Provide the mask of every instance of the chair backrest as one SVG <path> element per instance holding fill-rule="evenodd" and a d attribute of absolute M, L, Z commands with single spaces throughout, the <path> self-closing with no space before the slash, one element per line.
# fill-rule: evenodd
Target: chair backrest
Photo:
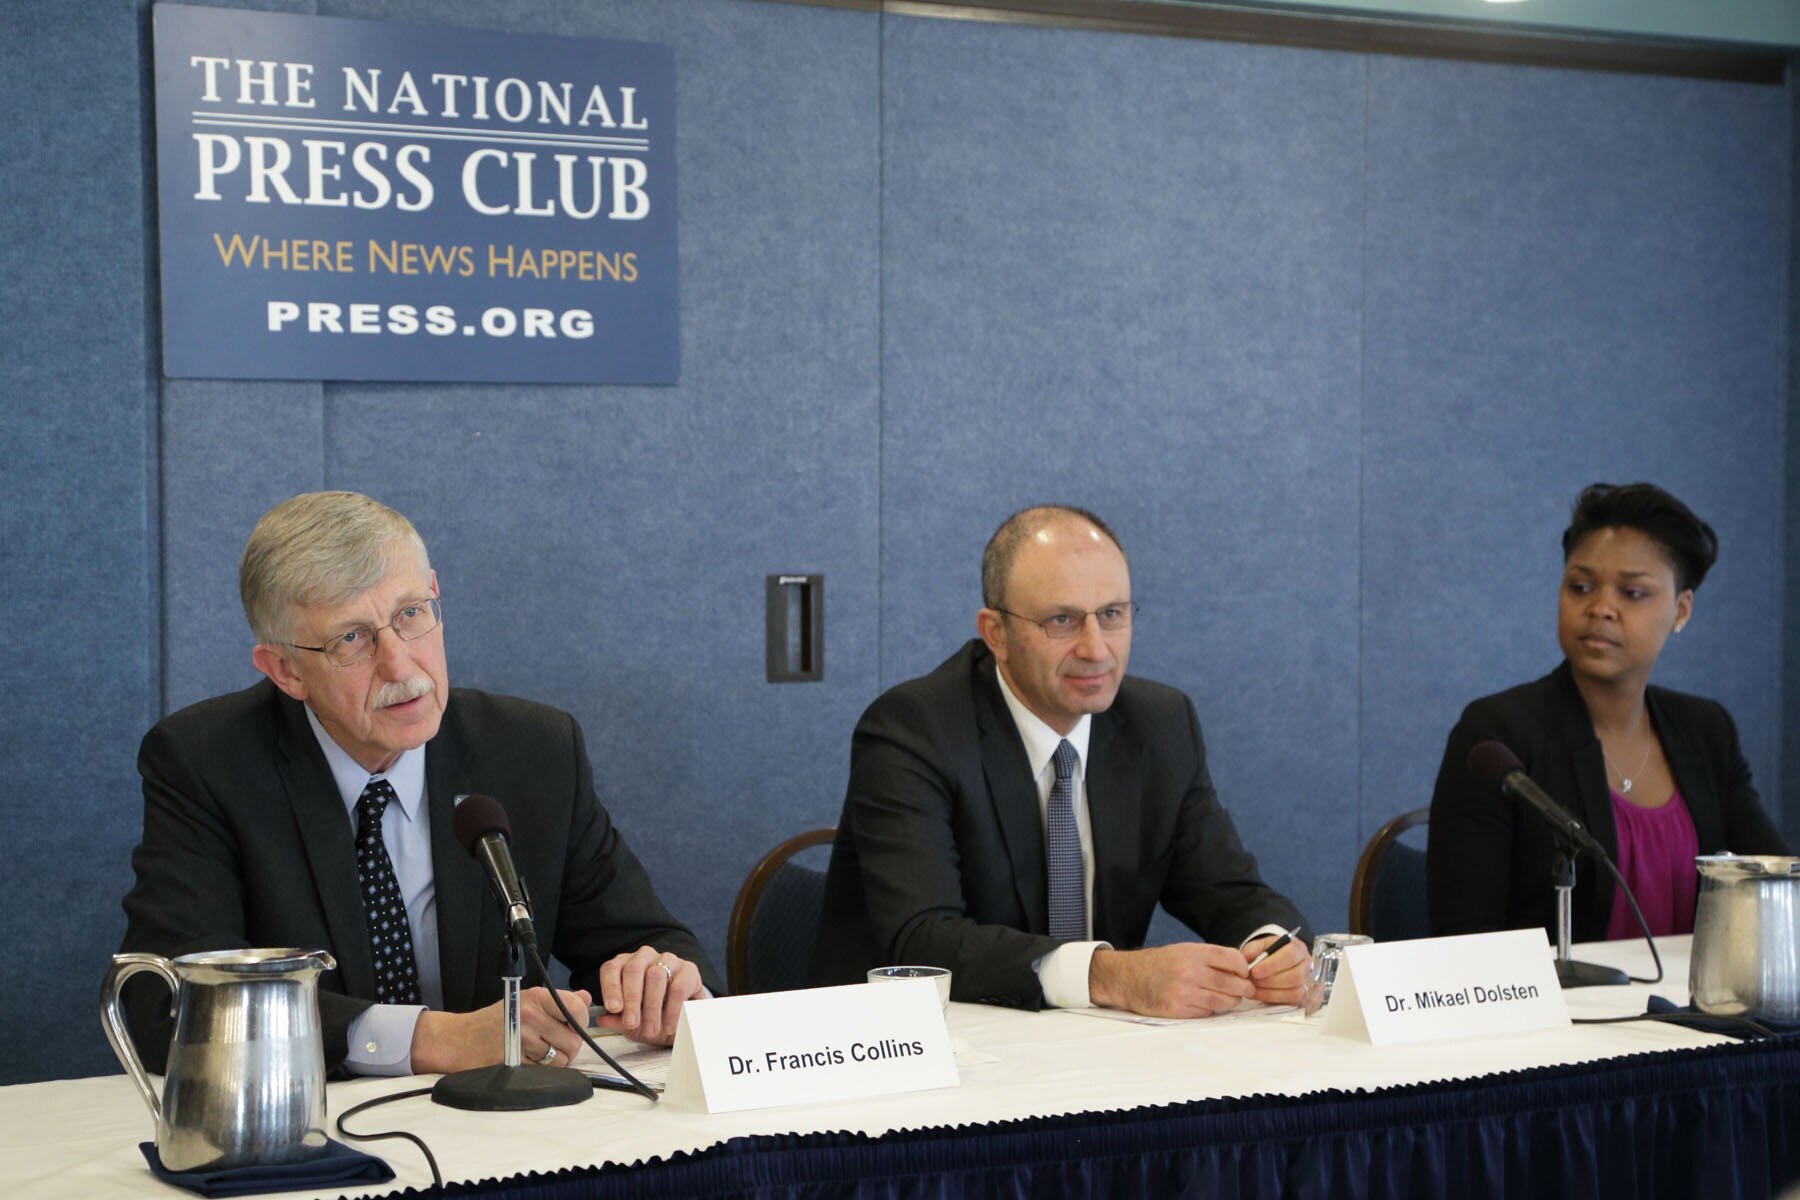
<path fill-rule="evenodd" d="M 825 872 L 788 861 L 796 854 L 811 847 L 829 843 L 835 837 L 835 827 L 810 830 L 786 839 L 767 853 L 749 873 L 736 898 L 727 930 L 727 983 L 732 995 L 806 987 L 812 982 L 813 964 L 823 903 Z"/>
<path fill-rule="evenodd" d="M 1391 819 L 1375 833 L 1363 850 L 1352 880 L 1349 915 L 1351 932 L 1370 935 L 1378 941 L 1404 940 L 1430 936 L 1427 904 L 1425 853 L 1397 841 L 1403 832 L 1428 822 L 1429 808 L 1419 808 Z"/>

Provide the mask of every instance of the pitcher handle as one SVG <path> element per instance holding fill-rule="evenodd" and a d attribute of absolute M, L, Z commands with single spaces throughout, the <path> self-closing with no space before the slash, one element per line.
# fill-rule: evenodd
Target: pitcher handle
<path fill-rule="evenodd" d="M 121 987 L 130 976 L 143 971 L 155 971 L 166 981 L 170 989 L 170 1017 L 175 1017 L 179 983 L 171 961 L 158 955 L 146 953 L 122 953 L 114 956 L 103 982 L 101 995 L 103 1025 L 110 1045 L 141 1093 L 159 1129 L 163 1119 L 160 1101 L 154 1091 L 124 1022 L 120 1001 Z"/>

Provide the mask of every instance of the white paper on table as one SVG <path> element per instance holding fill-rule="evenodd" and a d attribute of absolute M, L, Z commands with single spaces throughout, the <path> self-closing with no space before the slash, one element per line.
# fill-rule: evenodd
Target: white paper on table
<path fill-rule="evenodd" d="M 962 1038 L 952 1035 L 950 1040 L 955 1061 L 958 1067 L 963 1067 L 1001 1062 L 1000 1058 L 987 1052 L 975 1048 Z"/>
<path fill-rule="evenodd" d="M 669 1047 L 640 1044 L 620 1035 L 590 1029 L 589 1034 L 618 1064 L 654 1090 L 661 1090 L 666 1084 L 673 1049 Z M 617 1078 L 611 1067 L 591 1050 L 584 1046 L 573 1064 L 574 1068 L 585 1072 Z"/>
<path fill-rule="evenodd" d="M 1188 1024 L 1200 1021 L 1215 1022 L 1248 1017 L 1272 1017 L 1297 1011 L 1294 1005 L 1271 1005 L 1253 1000 L 1245 1000 L 1233 1009 L 1203 1017 L 1179 1018 L 1150 1016 L 1119 1009 L 1097 1007 L 1064 1009 L 1068 1013 L 1128 1023 L 1152 1026 L 1167 1026 Z"/>

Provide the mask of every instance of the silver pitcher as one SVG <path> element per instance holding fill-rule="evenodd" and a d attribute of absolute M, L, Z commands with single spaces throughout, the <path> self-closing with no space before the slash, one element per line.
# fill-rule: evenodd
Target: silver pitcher
<path fill-rule="evenodd" d="M 1789 1021 L 1800 1020 L 1800 858 L 1773 856 L 1737 856 L 1728 854 L 1696 857 L 1700 886 L 1690 962 L 1690 986 L 1695 1006 L 1708 1013 Z"/>
<path fill-rule="evenodd" d="M 317 977 L 337 964 L 329 952 L 288 949 L 233 950 L 190 954 L 170 960 L 154 954 L 126 953 L 114 956 L 101 992 L 103 1023 L 111 1046 L 140 1090 L 155 1120 L 155 1143 L 164 1166 L 175 1171 L 296 1162 L 314 1158 L 327 1150 L 323 1045 L 317 1003 Z M 155 971 L 169 984 L 174 1025 L 162 1096 L 159 1101 L 123 1022 L 119 989 L 129 977 L 143 971 Z"/>

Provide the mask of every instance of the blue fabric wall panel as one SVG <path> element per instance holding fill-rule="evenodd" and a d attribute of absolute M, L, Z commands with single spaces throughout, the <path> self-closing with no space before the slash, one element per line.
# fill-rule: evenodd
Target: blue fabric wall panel
<path fill-rule="evenodd" d="M 9 114 L 4 173 L 0 171 L 0 332 L 0 398 L 0 534 L 5 569 L 0 574 L 0 780 L 13 855 L 0 879 L 0 946 L 20 966 L 0 1001 L 0 1080 L 96 1073 L 115 1063 L 93 1023 L 96 986 L 124 922 L 116 901 L 127 881 L 138 812 L 131 760 L 119 752 L 155 713 L 153 533 L 144 305 L 145 248 L 140 234 L 144 184 L 139 107 L 139 15 L 135 6 L 58 6 L 39 13 L 8 12 L 0 38 L 0 109 Z"/>
<path fill-rule="evenodd" d="M 1005 514 L 1028 503 L 1061 499 L 1093 508 L 1115 525 L 1131 557 L 1140 614 L 1131 669 L 1185 689 L 1199 707 L 1217 787 L 1269 878 L 1326 925 L 1342 920 L 1354 839 L 1356 507 L 1360 62 L 1349 57 L 1195 42 L 895 19 L 886 22 L 885 105 L 882 683 L 925 672 L 974 631 L 980 549 Z"/>
<path fill-rule="evenodd" d="M 1791 334 L 1800 317 L 1800 240 L 1794 236 L 1794 226 L 1800 213 L 1800 78 L 1790 69 L 1788 87 L 1788 198 L 1786 226 L 1788 233 L 1787 270 L 1789 336 L 1787 346 L 1788 377 L 1783 519 L 1783 588 L 1781 750 L 1782 776 L 1778 790 L 1775 780 L 1764 780 L 1765 792 L 1800 796 L 1800 518 L 1800 419 L 1800 338 Z M 1800 844 L 1800 798 L 1787 805 L 1789 843 Z"/>
<path fill-rule="evenodd" d="M 1783 92 L 1774 88 L 1395 59 L 1370 62 L 1367 404 L 1364 482 L 1362 803 L 1365 829 L 1428 798 L 1446 733 L 1467 700 L 1541 674 L 1556 663 L 1555 603 L 1569 502 L 1586 482 L 1649 479 L 1669 487 L 1719 528 L 1722 561 L 1698 595 L 1693 625 L 1666 651 L 1657 680 L 1718 697 L 1732 709 L 1766 799 L 1777 809 L 1778 663 L 1770 648 L 1780 623 L 1787 191 Z"/>
<path fill-rule="evenodd" d="M 165 380 L 161 389 L 162 428 L 163 554 L 162 640 L 165 656 L 164 711 L 173 711 L 205 698 L 244 687 L 260 678 L 249 658 L 253 639 L 243 613 L 238 584 L 238 562 L 253 524 L 273 505 L 297 493 L 325 487 L 322 386 L 316 383 Z"/>

